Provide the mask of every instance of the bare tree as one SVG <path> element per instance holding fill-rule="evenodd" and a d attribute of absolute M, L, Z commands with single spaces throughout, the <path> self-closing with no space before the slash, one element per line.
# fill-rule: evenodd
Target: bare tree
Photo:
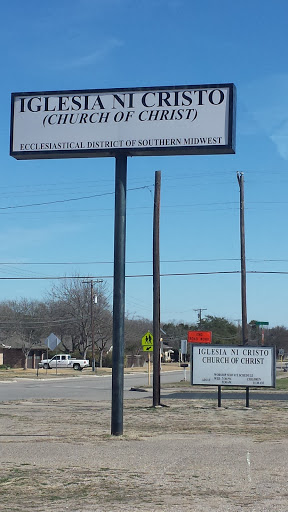
<path fill-rule="evenodd" d="M 277 354 L 279 350 L 280 349 L 284 349 L 284 350 L 287 355 L 288 351 L 288 330 L 286 327 L 282 326 L 276 326 L 270 329 L 265 329 L 265 345 L 271 346 L 275 346 L 277 350 Z M 258 339 L 261 339 L 261 332 L 259 332 Z"/>
<path fill-rule="evenodd" d="M 66 279 L 52 286 L 52 290 L 48 294 L 48 300 L 51 318 L 53 322 L 55 334 L 60 337 L 61 341 L 65 344 L 66 337 L 66 345 L 69 338 L 70 343 L 70 351 L 78 350 L 84 358 L 90 345 L 91 335 L 90 330 L 89 301 L 89 293 L 82 281 L 75 276 L 73 279 Z M 55 315 L 58 322 L 55 322 Z"/>
<path fill-rule="evenodd" d="M 64 347 L 71 352 L 78 351 L 85 359 L 87 356 L 87 351 L 91 349 L 92 344 L 91 319 L 91 315 L 93 315 L 96 345 L 99 349 L 101 360 L 106 346 L 112 336 L 111 325 L 112 327 L 111 314 L 107 291 L 105 283 L 94 293 L 97 294 L 97 303 L 93 304 L 93 308 L 91 312 L 91 288 L 77 276 L 70 279 L 66 279 L 53 286 L 51 291 L 48 294 L 48 298 L 51 321 L 53 321 L 53 331 L 61 340 Z"/>
<path fill-rule="evenodd" d="M 5 332 L 9 332 L 11 337 L 14 335 L 20 339 L 22 351 L 24 355 L 24 369 L 26 370 L 28 366 L 28 357 L 33 346 L 40 344 L 40 340 L 44 333 L 45 326 L 43 322 L 43 317 L 45 317 L 45 305 L 39 301 L 30 301 L 26 299 L 22 299 L 19 301 L 11 301 L 6 304 L 9 321 L 6 325 Z"/>
<path fill-rule="evenodd" d="M 78 320 L 71 316 L 70 308 L 67 307 L 67 302 L 60 300 L 47 300 L 48 310 L 48 316 L 47 323 L 49 327 L 49 332 L 54 332 L 61 341 L 62 346 L 64 351 L 73 353 L 79 350 L 79 340 L 78 329 L 75 329 L 75 323 L 78 323 Z"/>
<path fill-rule="evenodd" d="M 96 313 L 96 318 L 95 322 L 96 326 L 95 333 L 95 341 L 96 349 L 99 354 L 99 365 L 102 369 L 103 363 L 103 357 L 105 353 L 111 348 L 112 344 L 112 315 L 110 311 L 104 310 L 100 310 L 98 316 Z"/>
<path fill-rule="evenodd" d="M 14 324 L 12 320 L 12 312 L 7 302 L 1 302 L 0 305 L 0 341 L 1 343 L 6 342 L 13 336 L 15 330 L 14 328 Z"/>
<path fill-rule="evenodd" d="M 142 344 L 141 342 L 142 338 L 146 333 L 148 331 L 153 332 L 153 325 L 152 321 L 144 318 L 136 317 L 129 318 L 127 317 L 125 321 L 125 352 L 134 355 L 139 355 L 142 351 Z"/>

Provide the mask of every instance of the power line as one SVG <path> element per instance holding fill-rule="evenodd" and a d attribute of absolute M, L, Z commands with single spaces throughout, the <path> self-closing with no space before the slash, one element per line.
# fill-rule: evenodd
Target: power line
<path fill-rule="evenodd" d="M 223 206 L 226 208 L 217 208 L 202 210 L 200 211 L 217 211 L 237 209 L 237 203 L 233 201 L 230 202 L 225 201 L 221 202 L 213 202 L 205 203 L 207 202 L 184 204 L 176 204 L 162 205 L 161 210 L 168 209 L 167 213 L 175 210 L 182 214 L 183 209 L 189 208 L 217 206 Z M 74 198 L 36 203 L 3 207 L 0 207 L 0 210 L 4 210 L 30 207 L 33 206 L 41 206 L 59 203 L 63 203 L 105 196 L 114 194 L 114 192 L 108 192 L 87 196 L 83 196 Z M 57 210 L 35 211 L 25 212 L 30 214 L 45 213 L 69 213 L 78 212 L 89 213 L 102 211 L 113 212 L 113 208 L 100 209 L 70 210 Z M 251 206 L 256 205 L 287 205 L 288 201 L 281 201 L 247 201 L 248 209 L 252 210 Z M 136 206 L 134 207 L 128 207 L 127 210 L 151 210 L 151 206 Z M 128 189 L 129 191 L 145 189 L 150 189 L 149 185 L 140 187 Z M 21 212 L 13 212 L 17 214 Z"/>
<path fill-rule="evenodd" d="M 19 265 L 23 266 L 32 265 L 75 265 L 108 264 L 113 264 L 113 261 L 77 261 L 73 262 L 69 261 L 50 262 L 7 262 L 3 261 L 5 262 L 0 262 L 0 266 L 3 265 Z M 161 260 L 161 263 L 171 263 L 208 262 L 240 261 L 240 258 L 199 258 L 197 259 L 185 259 L 165 260 Z M 246 262 L 247 261 L 254 263 L 277 262 L 288 262 L 288 259 L 266 259 L 246 258 Z M 126 261 L 126 264 L 148 264 L 152 263 L 152 260 L 140 260 L 136 261 Z"/>
<path fill-rule="evenodd" d="M 91 264 L 113 264 L 113 261 L 88 261 L 86 262 L 22 262 L 0 262 L 0 265 L 63 265 L 68 265 Z M 191 259 L 169 260 L 161 260 L 161 263 L 170 263 L 191 262 L 197 262 L 232 261 L 239 261 L 239 258 L 215 258 L 213 259 Z M 152 263 L 152 260 L 141 260 L 137 261 L 126 261 L 126 264 L 135 264 Z M 265 260 L 258 260 L 261 261 L 267 261 Z M 279 261 L 285 261 L 284 259 Z"/>
<path fill-rule="evenodd" d="M 58 325 L 62 323 L 80 322 L 79 321 L 79 319 L 72 318 L 55 320 L 50 320 L 40 321 L 29 318 L 29 319 L 25 320 L 21 320 L 17 323 L 21 323 L 22 325 L 29 326 L 33 323 L 33 325 L 50 325 L 54 324 Z M 15 321 L 4 321 L 0 320 L 0 326 L 13 325 L 15 325 Z"/>
<path fill-rule="evenodd" d="M 105 192 L 107 193 L 96 194 L 88 196 L 84 196 L 76 198 L 72 198 L 60 200 L 50 201 L 48 202 L 34 203 L 22 205 L 9 206 L 5 207 L 0 207 L 0 210 L 6 210 L 11 209 L 24 208 L 34 206 L 39 206 L 53 204 L 59 203 L 63 203 L 88 199 L 110 195 L 114 195 L 116 193 L 114 192 Z M 127 191 L 133 191 L 137 190 L 146 189 L 150 190 L 153 185 L 149 186 L 145 186 L 132 188 L 131 189 L 127 189 Z"/>
<path fill-rule="evenodd" d="M 51 280 L 80 279 L 109 279 L 114 277 L 113 275 L 91 276 L 77 276 L 58 276 L 26 277 L 0 277 L 0 280 Z M 239 269 L 234 271 L 221 271 L 203 272 L 163 273 L 160 274 L 161 277 L 173 277 L 205 275 L 225 275 L 240 274 L 241 272 Z M 288 271 L 255 271 L 253 270 L 245 272 L 248 274 L 261 274 L 284 275 L 288 275 Z M 137 274 L 133 275 L 126 275 L 125 278 L 138 278 L 153 277 L 153 274 Z"/>

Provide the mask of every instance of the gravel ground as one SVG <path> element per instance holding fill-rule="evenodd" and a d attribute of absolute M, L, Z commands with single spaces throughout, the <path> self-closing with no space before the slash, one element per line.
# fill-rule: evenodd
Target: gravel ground
<path fill-rule="evenodd" d="M 22 511 L 121 512 L 239 512 L 287 512 L 288 508 L 288 402 L 254 402 L 248 410 L 237 400 L 226 401 L 221 409 L 215 408 L 215 401 L 203 400 L 164 400 L 167 407 L 151 408 L 151 400 L 143 399 L 124 401 L 124 435 L 120 437 L 110 436 L 110 403 L 104 402 L 41 400 L 0 403 L 1 426 L 0 510 L 7 512 Z"/>

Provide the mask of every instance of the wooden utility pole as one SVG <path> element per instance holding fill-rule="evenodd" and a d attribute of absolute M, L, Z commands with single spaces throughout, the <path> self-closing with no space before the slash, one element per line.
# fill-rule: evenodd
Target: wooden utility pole
<path fill-rule="evenodd" d="M 153 224 L 153 336 L 154 340 L 153 351 L 153 407 L 160 406 L 160 251 L 159 247 L 160 245 L 159 241 L 160 223 L 160 201 L 161 179 L 161 171 L 155 171 L 154 211 Z"/>
<path fill-rule="evenodd" d="M 91 313 L 91 334 L 92 354 L 92 372 L 95 372 L 95 348 L 94 329 L 94 320 L 93 309 L 94 299 L 94 295 L 93 284 L 94 286 L 93 280 L 91 280 L 90 285 L 90 293 Z"/>
<path fill-rule="evenodd" d="M 199 309 L 194 309 L 194 311 L 198 311 L 199 327 L 200 332 L 202 328 L 202 311 L 204 311 L 208 309 L 206 308 L 197 308 Z"/>
<path fill-rule="evenodd" d="M 91 364 L 92 368 L 92 372 L 96 372 L 95 351 L 95 347 L 94 326 L 94 320 L 93 307 L 95 298 L 94 295 L 94 283 L 101 283 L 104 281 L 101 279 L 94 281 L 92 279 L 89 281 L 83 281 L 83 283 L 88 284 L 90 284 L 90 309 L 91 329 L 91 340 L 92 356 L 92 360 Z"/>
<path fill-rule="evenodd" d="M 239 184 L 240 192 L 240 230 L 241 252 L 241 289 L 242 311 L 242 344 L 247 346 L 248 342 L 248 337 L 247 314 L 246 287 L 246 268 L 245 245 L 245 235 L 244 212 L 244 174 L 241 172 L 237 172 L 237 179 Z"/>

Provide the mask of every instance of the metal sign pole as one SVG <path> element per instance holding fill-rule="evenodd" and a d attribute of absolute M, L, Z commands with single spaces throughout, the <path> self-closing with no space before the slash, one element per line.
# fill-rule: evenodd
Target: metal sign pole
<path fill-rule="evenodd" d="M 249 387 L 246 387 L 246 408 L 249 408 Z"/>
<path fill-rule="evenodd" d="M 221 405 L 221 395 L 222 397 L 221 392 L 221 386 L 218 386 L 218 406 L 220 409 Z"/>
<path fill-rule="evenodd" d="M 193 384 L 193 344 L 191 343 L 189 343 L 190 347 L 190 382 L 192 386 Z"/>
<path fill-rule="evenodd" d="M 113 351 L 112 374 L 112 404 L 111 427 L 111 434 L 119 436 L 123 434 L 123 399 L 124 377 L 124 328 L 125 306 L 125 257 L 126 235 L 126 201 L 127 179 L 127 156 L 116 157 L 115 176 L 115 214 L 114 237 L 114 280 L 113 303 Z"/>
<path fill-rule="evenodd" d="M 150 377 L 151 367 L 150 352 L 148 352 L 148 386 L 150 386 Z"/>

